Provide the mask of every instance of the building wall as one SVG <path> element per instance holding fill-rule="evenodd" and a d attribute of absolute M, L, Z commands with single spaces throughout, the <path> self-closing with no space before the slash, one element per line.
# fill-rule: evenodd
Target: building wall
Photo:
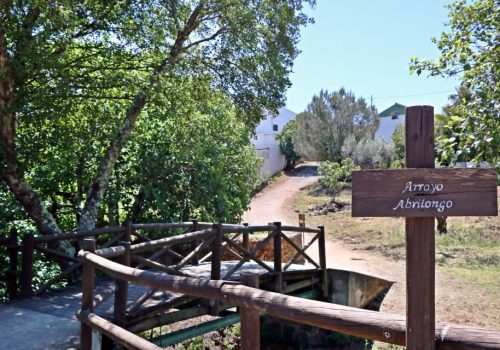
<path fill-rule="evenodd" d="M 252 142 L 256 150 L 256 153 L 263 158 L 264 162 L 261 168 L 260 174 L 263 179 L 266 179 L 283 170 L 286 165 L 286 160 L 279 147 L 279 142 L 276 138 L 277 134 L 282 131 L 286 123 L 295 118 L 295 113 L 285 108 L 281 108 L 278 115 L 276 116 L 269 113 L 266 116 L 256 128 L 256 133 Z"/>
<path fill-rule="evenodd" d="M 378 129 L 375 134 L 375 139 L 380 141 L 383 137 L 388 143 L 392 143 L 392 136 L 394 132 L 397 125 L 402 124 L 404 125 L 405 121 L 405 115 L 404 114 L 400 115 L 397 115 L 397 119 L 393 119 L 393 117 L 389 116 L 380 118 L 380 124 Z"/>

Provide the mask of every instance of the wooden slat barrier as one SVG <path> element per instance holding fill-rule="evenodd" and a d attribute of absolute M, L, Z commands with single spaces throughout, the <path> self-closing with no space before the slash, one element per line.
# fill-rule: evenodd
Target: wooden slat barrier
<path fill-rule="evenodd" d="M 153 344 L 146 340 L 124 329 L 101 317 L 91 312 L 84 310 L 78 312 L 77 317 L 81 322 L 91 328 L 99 330 L 100 332 L 113 340 L 128 349 L 147 350 L 163 350 L 163 348 Z M 91 349 L 91 345 L 84 344 L 82 343 L 81 349 Z"/>
<path fill-rule="evenodd" d="M 154 251 L 149 260 L 156 260 L 164 254 L 168 254 L 180 260 L 177 270 L 189 262 L 196 263 L 198 254 L 209 244 L 208 240 L 214 235 L 213 224 L 195 220 L 191 222 L 171 223 L 157 223 L 135 224 L 128 222 L 122 226 L 100 228 L 88 231 L 72 232 L 55 235 L 34 236 L 29 234 L 24 235 L 22 244 L 17 245 L 17 236 L 13 238 L 9 237 L 0 238 L 0 245 L 6 245 L 9 252 L 11 266 L 3 273 L 4 277 L 2 280 L 7 280 L 8 292 L 11 299 L 17 298 L 18 282 L 21 297 L 28 297 L 32 295 L 39 295 L 47 290 L 57 283 L 69 277 L 79 270 L 81 266 L 75 257 L 53 248 L 60 241 L 75 241 L 87 238 L 94 238 L 104 235 L 114 235 L 97 250 L 98 254 L 108 257 L 118 257 L 124 253 L 123 247 L 110 247 L 120 240 L 129 241 L 131 236 L 138 238 L 144 242 L 132 246 L 131 254 L 136 254 L 148 251 Z M 246 255 L 240 249 L 236 249 L 234 245 L 241 246 L 248 252 L 249 234 L 277 230 L 274 224 L 254 226 L 229 224 L 220 224 L 224 242 L 222 249 L 227 249 L 240 256 L 240 260 L 244 262 L 252 260 L 256 260 L 254 256 L 258 249 Z M 32 288 L 34 249 L 48 257 L 60 262 L 70 262 L 62 272 L 33 292 Z M 162 230 L 175 230 L 183 229 L 188 231 L 184 234 L 160 239 L 154 241 L 135 231 Z M 183 244 L 190 242 L 202 242 L 185 258 L 169 248 L 178 244 Z M 318 229 L 290 226 L 282 226 L 280 231 L 320 233 Z M 308 246 L 297 252 L 295 259 L 302 255 L 307 261 L 312 262 L 305 253 Z M 21 267 L 18 273 L 17 260 L 17 250 L 21 251 Z M 231 245 L 227 242 L 225 234 L 233 233 L 232 241 L 236 244 Z M 243 244 L 236 243 L 236 237 L 243 233 Z M 211 252 L 201 261 L 205 261 L 211 257 Z M 274 236 L 274 240 L 277 241 L 282 238 Z M 283 269 L 288 269 L 289 265 Z M 263 247 L 262 243 L 259 247 Z"/>
<path fill-rule="evenodd" d="M 173 276 L 161 273 L 136 269 L 113 262 L 89 251 L 82 251 L 78 254 L 86 266 L 91 265 L 115 278 L 121 279 L 147 287 L 217 300 L 222 300 L 246 309 L 266 313 L 270 315 L 300 323 L 353 335 L 359 337 L 400 345 L 405 345 L 405 328 L 406 324 L 404 316 L 355 308 L 317 301 L 309 300 L 248 287 L 236 283 L 225 281 L 218 281 Z M 498 349 L 500 345 L 500 332 L 492 331 L 478 328 L 447 323 L 436 323 L 436 349 Z M 84 311 L 89 308 L 84 301 Z M 126 341 L 119 336 L 117 341 Z M 90 280 L 89 276 L 84 276 L 84 280 Z M 88 273 L 94 273 L 88 268 Z"/>

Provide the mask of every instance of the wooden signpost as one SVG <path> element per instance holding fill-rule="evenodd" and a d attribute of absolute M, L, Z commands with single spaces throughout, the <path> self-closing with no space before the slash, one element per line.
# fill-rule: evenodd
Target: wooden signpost
<path fill-rule="evenodd" d="M 435 350 L 435 243 L 434 239 L 435 223 L 434 216 L 498 216 L 496 181 L 496 169 L 434 169 L 434 115 L 432 106 L 414 106 L 406 109 L 406 169 L 396 170 L 370 170 L 353 172 L 352 181 L 352 216 L 406 217 L 406 285 L 407 289 L 406 344 L 408 350 L 425 349 Z"/>

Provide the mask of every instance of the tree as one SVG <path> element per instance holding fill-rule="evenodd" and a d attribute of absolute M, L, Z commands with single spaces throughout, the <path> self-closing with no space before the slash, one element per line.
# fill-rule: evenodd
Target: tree
<path fill-rule="evenodd" d="M 283 102 L 285 90 L 289 85 L 288 75 L 298 51 L 296 47 L 300 27 L 309 21 L 302 11 L 302 1 L 273 2 L 232 0 L 168 1 L 84 2 L 35 0 L 26 4 L 22 2 L 0 2 L 0 153 L 2 181 L 42 234 L 61 233 L 60 225 L 47 206 L 51 199 L 39 197 L 40 187 L 26 179 L 32 165 L 30 158 L 19 145 L 19 136 L 23 136 L 29 150 L 37 160 L 50 158 L 52 143 L 61 134 L 69 154 L 73 154 L 74 172 L 79 173 L 75 202 L 83 201 L 79 216 L 78 228 L 83 231 L 94 227 L 114 170 L 140 117 L 147 114 L 150 107 L 159 104 L 168 114 L 178 91 L 177 84 L 202 78 L 212 89 L 225 92 L 236 107 L 235 114 L 253 125 L 261 118 L 263 109 L 276 110 Z M 29 123 L 42 125 L 58 123 L 52 135 L 42 135 L 43 145 L 37 135 L 23 134 L 23 127 Z M 89 134 L 85 127 L 89 128 L 96 134 Z"/>
<path fill-rule="evenodd" d="M 341 149 L 347 137 L 352 134 L 357 141 L 363 138 L 372 138 L 378 126 L 378 117 L 375 109 L 369 107 L 363 98 L 356 98 L 354 94 L 342 88 L 332 93 L 321 91 L 318 96 L 314 96 L 306 111 L 295 117 L 298 122 L 298 130 L 293 139 L 297 153 L 307 159 L 314 160 L 320 160 L 341 161 Z"/>
<path fill-rule="evenodd" d="M 298 123 L 296 119 L 292 119 L 284 127 L 282 131 L 277 135 L 279 142 L 281 151 L 285 157 L 287 162 L 286 168 L 289 169 L 293 167 L 295 163 L 300 159 L 300 156 L 296 153 L 294 144 L 293 139 L 294 136 L 297 132 L 298 127 Z"/>
<path fill-rule="evenodd" d="M 386 143 L 384 139 L 380 140 L 381 141 L 365 138 L 357 141 L 353 135 L 349 135 L 342 146 L 341 152 L 343 158 L 351 158 L 355 164 L 361 167 L 361 169 L 368 169 L 385 168 L 389 167 L 393 159 L 394 149 L 391 144 Z"/>
<path fill-rule="evenodd" d="M 405 152 L 406 148 L 405 144 L 406 142 L 405 132 L 405 128 L 404 124 L 398 124 L 396 127 L 392 136 L 392 142 L 394 150 L 394 157 L 392 167 L 397 168 L 403 167 L 405 164 L 405 160 L 406 156 Z"/>
<path fill-rule="evenodd" d="M 335 198 L 340 192 L 351 180 L 352 176 L 352 172 L 360 168 L 354 164 L 353 160 L 349 158 L 345 158 L 340 162 L 334 162 L 326 161 L 322 163 L 318 168 L 318 173 L 324 177 L 320 180 L 323 185 L 333 190 L 333 195 L 332 202 L 335 202 Z"/>
<path fill-rule="evenodd" d="M 438 141 L 444 151 L 453 149 L 460 154 L 473 155 L 471 160 L 480 161 L 485 160 L 499 167 L 500 127 L 500 119 L 498 115 L 498 107 L 500 103 L 500 35 L 500 8 L 498 0 L 480 0 L 469 2 L 462 0 L 458 0 L 449 5 L 449 31 L 441 34 L 439 39 L 433 38 L 441 54 L 437 61 L 423 60 L 413 56 L 410 67 L 410 71 L 419 74 L 427 70 L 430 76 L 461 76 L 465 88 L 469 90 L 470 94 L 469 98 L 462 98 L 454 107 L 456 113 L 449 119 L 449 126 L 453 131 L 453 136 L 447 138 L 443 137 Z"/>

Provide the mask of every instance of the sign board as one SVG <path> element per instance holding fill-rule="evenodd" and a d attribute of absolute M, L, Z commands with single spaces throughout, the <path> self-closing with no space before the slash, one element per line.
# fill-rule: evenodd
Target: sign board
<path fill-rule="evenodd" d="M 420 168 L 418 169 L 355 171 L 352 176 L 352 216 L 387 217 L 426 217 L 449 216 L 498 216 L 497 203 L 496 170 L 479 168 L 444 168 L 438 169 Z"/>

